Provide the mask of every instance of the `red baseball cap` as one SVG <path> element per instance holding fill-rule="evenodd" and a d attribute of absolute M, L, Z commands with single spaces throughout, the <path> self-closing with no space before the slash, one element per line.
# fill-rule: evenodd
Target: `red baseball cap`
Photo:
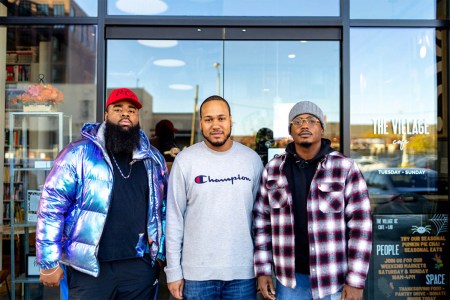
<path fill-rule="evenodd" d="M 130 102 L 138 108 L 138 109 L 142 108 L 142 104 L 139 101 L 137 96 L 134 92 L 127 88 L 117 88 L 112 91 L 109 96 L 106 103 L 106 107 L 107 107 L 111 104 L 115 103 L 122 100 L 126 100 Z"/>
<path fill-rule="evenodd" d="M 155 129 L 155 134 L 158 135 L 162 135 L 165 133 L 171 132 L 173 133 L 178 132 L 178 129 L 174 127 L 173 123 L 169 120 L 165 119 L 163 119 L 156 124 Z"/>

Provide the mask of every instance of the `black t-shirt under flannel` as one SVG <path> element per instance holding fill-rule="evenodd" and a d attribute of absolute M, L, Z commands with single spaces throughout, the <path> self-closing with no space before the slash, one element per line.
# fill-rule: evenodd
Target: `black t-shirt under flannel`
<path fill-rule="evenodd" d="M 112 157 L 110 156 L 114 171 L 114 181 L 112 197 L 105 225 L 100 242 L 98 255 L 99 261 L 109 261 L 135 258 L 137 253 L 136 249 L 139 239 L 140 233 L 146 241 L 147 239 L 147 223 L 148 201 L 149 190 L 148 179 L 146 169 L 143 161 L 138 161 L 133 164 L 130 177 L 126 179 L 122 176 L 116 166 Z M 130 155 L 115 154 L 114 156 L 125 177 L 129 174 L 131 157 Z"/>

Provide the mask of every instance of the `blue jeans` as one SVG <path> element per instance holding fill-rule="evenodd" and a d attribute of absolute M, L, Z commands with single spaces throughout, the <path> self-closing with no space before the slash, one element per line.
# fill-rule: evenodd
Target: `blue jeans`
<path fill-rule="evenodd" d="M 296 288 L 291 288 L 284 286 L 277 280 L 276 285 L 276 293 L 277 299 L 284 300 L 301 300 L 312 299 L 312 293 L 310 285 L 309 276 L 301 273 L 296 273 Z M 340 300 L 342 292 L 337 292 L 337 293 L 321 298 L 321 300 Z"/>
<path fill-rule="evenodd" d="M 243 300 L 256 300 L 256 279 L 243 279 L 241 280 L 235 280 L 227 281 L 215 280 L 199 281 L 185 280 L 183 291 L 183 300 L 210 300 L 224 299 Z"/>

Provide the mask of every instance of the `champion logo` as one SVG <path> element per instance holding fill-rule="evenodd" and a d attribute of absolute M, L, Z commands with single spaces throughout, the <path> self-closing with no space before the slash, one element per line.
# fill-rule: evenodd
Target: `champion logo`
<path fill-rule="evenodd" d="M 206 180 L 206 178 L 208 176 L 204 175 L 200 175 L 196 177 L 195 178 L 195 183 L 200 184 L 208 182 Z"/>
<path fill-rule="evenodd" d="M 215 178 L 211 178 L 211 176 L 204 175 L 200 175 L 196 177 L 195 177 L 194 181 L 198 184 L 211 183 L 230 182 L 232 183 L 230 184 L 234 184 L 234 181 L 244 180 L 245 181 L 250 181 L 251 183 L 251 179 L 245 176 L 241 176 L 239 173 L 237 176 L 234 176 L 226 178 L 221 178 L 217 179 Z"/>

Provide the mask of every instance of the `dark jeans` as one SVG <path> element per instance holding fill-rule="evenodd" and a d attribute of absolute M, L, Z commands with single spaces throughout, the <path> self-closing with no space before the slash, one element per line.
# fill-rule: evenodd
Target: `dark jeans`
<path fill-rule="evenodd" d="M 159 264 L 152 265 L 150 258 L 146 256 L 147 257 L 100 263 L 100 272 L 99 277 L 94 277 L 78 271 L 70 267 L 67 268 L 67 272 L 69 291 L 69 299 L 141 299 L 146 300 L 155 299 L 158 285 L 157 279 L 159 275 Z"/>
<path fill-rule="evenodd" d="M 183 299 L 188 300 L 215 300 L 219 299 L 226 300 L 249 300 L 256 299 L 256 279 L 243 279 L 239 280 L 223 281 L 217 280 L 197 281 L 185 280 L 183 292 Z"/>

